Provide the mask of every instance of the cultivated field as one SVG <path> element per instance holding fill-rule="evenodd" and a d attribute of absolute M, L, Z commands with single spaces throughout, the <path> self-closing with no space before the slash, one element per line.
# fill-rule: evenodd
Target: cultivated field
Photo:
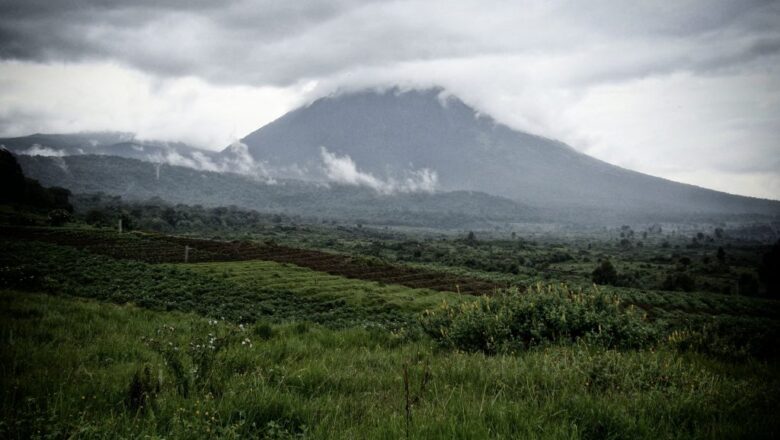
<path fill-rule="evenodd" d="M 1 228 L 0 233 L 5 236 L 21 239 L 47 242 L 85 249 L 91 252 L 116 258 L 158 263 L 191 262 L 262 260 L 293 264 L 319 271 L 346 277 L 441 291 L 447 291 L 477 295 L 493 292 L 499 285 L 488 281 L 445 273 L 388 264 L 378 260 L 270 244 L 261 244 L 237 241 L 222 241 L 139 233 L 119 234 L 112 231 L 88 229 L 72 230 L 57 230 L 41 228 Z"/>
<path fill-rule="evenodd" d="M 775 415 L 780 409 L 777 343 L 780 333 L 780 306 L 776 300 L 705 292 L 686 292 L 614 286 L 568 286 L 554 280 L 501 289 L 492 272 L 469 269 L 465 276 L 458 266 L 412 262 L 355 252 L 355 256 L 262 242 L 213 240 L 79 228 L 17 228 L 2 228 L 0 263 L 1 438 L 205 438 L 681 438 L 774 438 L 780 431 Z M 433 274 L 452 283 L 495 279 L 480 295 L 468 295 L 417 275 L 406 278 L 398 273 Z M 190 262 L 183 263 L 186 245 Z"/>
<path fill-rule="evenodd" d="M 2 367 L 2 433 L 5 438 L 67 438 L 141 437 L 192 438 L 451 438 L 770 438 L 778 429 L 776 414 L 778 384 L 776 367 L 758 362 L 730 363 L 665 347 L 650 350 L 606 350 L 580 345 L 552 346 L 515 355 L 490 355 L 443 350 L 425 339 L 413 341 L 382 330 L 354 327 L 337 331 L 305 324 L 239 326 L 229 321 L 216 322 L 191 314 L 150 311 L 137 307 L 10 291 L 0 292 Z"/>

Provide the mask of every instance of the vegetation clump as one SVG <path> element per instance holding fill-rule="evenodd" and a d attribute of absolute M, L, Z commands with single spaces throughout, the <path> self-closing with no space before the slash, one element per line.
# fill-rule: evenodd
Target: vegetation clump
<path fill-rule="evenodd" d="M 424 331 L 442 345 L 470 352 L 483 352 L 487 354 L 510 353 L 541 345 L 571 343 L 580 341 L 608 348 L 626 349 L 647 346 L 657 339 L 657 330 L 632 306 L 624 307 L 617 297 L 603 293 L 596 289 L 586 292 L 572 290 L 564 285 L 544 286 L 537 284 L 523 293 L 516 291 L 502 293 L 494 297 L 483 297 L 475 301 L 455 307 L 445 304 L 438 309 L 425 312 L 421 320 Z"/>
<path fill-rule="evenodd" d="M 618 275 L 617 271 L 609 259 L 604 259 L 601 263 L 592 273 L 592 281 L 596 284 L 604 284 L 615 285 L 618 280 Z"/>

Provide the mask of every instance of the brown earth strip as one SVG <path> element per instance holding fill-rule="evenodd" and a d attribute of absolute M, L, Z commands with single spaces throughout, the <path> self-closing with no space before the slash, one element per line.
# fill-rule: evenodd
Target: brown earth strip
<path fill-rule="evenodd" d="M 263 260 L 292 264 L 335 275 L 390 284 L 398 284 L 413 288 L 426 288 L 431 290 L 457 292 L 473 295 L 492 294 L 499 285 L 485 280 L 446 273 L 395 265 L 383 262 L 314 250 L 294 248 L 270 243 L 262 244 L 236 241 L 232 242 L 153 234 L 135 233 L 118 234 L 114 231 L 15 227 L 0 227 L 0 236 L 17 239 L 40 241 L 79 248 L 95 253 L 119 259 L 127 259 L 153 263 L 183 263 L 186 252 L 188 262 Z"/>

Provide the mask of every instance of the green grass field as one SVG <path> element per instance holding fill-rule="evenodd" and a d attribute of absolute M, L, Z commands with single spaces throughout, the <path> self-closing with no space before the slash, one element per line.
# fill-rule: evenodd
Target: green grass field
<path fill-rule="evenodd" d="M 704 292 L 675 292 L 613 286 L 563 285 L 557 280 L 483 298 L 342 277 L 289 264 L 258 260 L 185 264 L 157 264 L 130 260 L 110 248 L 116 240 L 101 241 L 89 229 L 67 232 L 95 242 L 97 253 L 63 244 L 0 237 L 0 438 L 269 438 L 387 438 L 506 438 L 638 439 L 645 438 L 774 438 L 780 435 L 780 366 L 777 345 L 780 334 L 780 302 L 766 299 Z"/>
<path fill-rule="evenodd" d="M 289 264 L 258 260 L 252 261 L 187 264 L 172 265 L 176 268 L 212 276 L 220 276 L 237 284 L 240 288 L 254 291 L 283 290 L 305 297 L 324 301 L 341 300 L 355 307 L 370 307 L 380 305 L 386 305 L 412 312 L 419 312 L 437 305 L 446 300 L 455 302 L 469 300 L 466 296 L 456 295 L 452 292 L 438 292 L 426 289 L 414 289 L 396 284 L 383 284 L 333 275 Z"/>
<path fill-rule="evenodd" d="M 759 362 L 727 363 L 694 353 L 682 354 L 662 346 L 651 350 L 613 351 L 579 345 L 551 346 L 512 355 L 487 356 L 440 349 L 427 340 L 407 341 L 385 331 L 356 328 L 333 330 L 313 324 L 293 323 L 275 326 L 260 324 L 244 327 L 191 314 L 151 311 L 128 305 L 115 305 L 80 299 L 2 290 L 0 330 L 2 401 L 0 435 L 4 438 L 407 438 L 771 438 L 778 433 L 778 379 L 776 366 Z"/>

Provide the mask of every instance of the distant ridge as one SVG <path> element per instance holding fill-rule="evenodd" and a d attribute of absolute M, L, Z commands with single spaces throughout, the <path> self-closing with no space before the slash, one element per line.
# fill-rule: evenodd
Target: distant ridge
<path fill-rule="evenodd" d="M 15 154 L 20 155 L 57 156 L 90 155 L 108 155 L 150 161 L 160 160 L 171 154 L 184 159 L 193 159 L 194 155 L 200 155 L 211 158 L 216 156 L 216 152 L 196 148 L 181 142 L 170 142 L 150 140 L 138 140 L 133 133 L 119 132 L 84 132 L 68 134 L 44 134 L 38 133 L 26 136 L 10 138 L 0 138 L 0 143 Z"/>

